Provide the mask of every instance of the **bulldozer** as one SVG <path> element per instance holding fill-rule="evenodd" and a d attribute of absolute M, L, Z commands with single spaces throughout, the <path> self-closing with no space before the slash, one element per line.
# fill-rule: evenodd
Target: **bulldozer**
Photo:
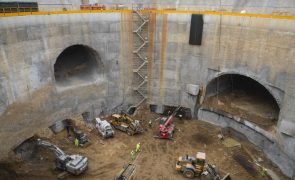
<path fill-rule="evenodd" d="M 176 164 L 176 170 L 182 173 L 184 177 L 192 179 L 192 178 L 196 177 L 200 177 L 201 179 L 220 180 L 230 180 L 230 174 L 228 173 L 222 178 L 219 176 L 217 168 L 213 165 L 209 164 L 205 165 L 206 163 L 206 154 L 202 152 L 197 152 L 196 157 L 185 155 L 187 156 L 182 156 L 178 158 L 178 160 Z"/>
<path fill-rule="evenodd" d="M 114 114 L 111 116 L 111 120 L 110 122 L 113 127 L 127 133 L 127 134 L 131 136 L 135 134 L 138 134 L 143 132 L 143 129 L 141 125 L 139 120 L 135 120 L 130 117 L 126 114 L 121 114 L 123 115 L 118 114 Z"/>

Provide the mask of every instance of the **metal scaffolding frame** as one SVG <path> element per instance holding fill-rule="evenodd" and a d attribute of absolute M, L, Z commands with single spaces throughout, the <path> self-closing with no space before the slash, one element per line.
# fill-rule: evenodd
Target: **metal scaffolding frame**
<path fill-rule="evenodd" d="M 134 38 L 133 43 L 134 47 L 133 54 L 134 54 L 133 59 L 133 69 L 134 77 L 132 81 L 133 87 L 133 95 L 137 96 L 136 101 L 133 105 L 128 108 L 129 113 L 132 108 L 136 108 L 139 107 L 142 103 L 146 101 L 147 97 L 147 73 L 146 75 L 148 60 L 147 53 L 144 48 L 148 47 L 148 25 L 149 19 L 143 15 L 140 11 L 134 9 L 133 13 L 133 17 L 137 18 L 140 21 L 138 21 L 133 22 L 133 33 L 135 37 Z"/>

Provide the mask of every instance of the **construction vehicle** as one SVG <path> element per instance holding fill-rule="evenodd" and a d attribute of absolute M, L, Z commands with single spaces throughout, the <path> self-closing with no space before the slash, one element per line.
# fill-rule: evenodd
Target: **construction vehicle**
<path fill-rule="evenodd" d="M 95 121 L 95 126 L 100 134 L 101 134 L 102 137 L 105 138 L 113 137 L 114 135 L 114 131 L 111 126 L 109 122 L 105 120 L 101 120 L 100 118 L 96 118 Z"/>
<path fill-rule="evenodd" d="M 175 126 L 174 121 L 173 123 L 174 118 L 178 112 L 181 108 L 182 107 L 178 106 L 169 117 L 162 117 L 160 120 L 159 130 L 159 134 L 153 137 L 156 137 L 154 138 L 167 139 L 173 139 L 173 137 Z"/>
<path fill-rule="evenodd" d="M 71 134 L 75 137 L 74 138 L 78 139 L 79 145 L 79 146 L 84 147 L 88 146 L 89 144 L 89 142 L 86 134 L 74 126 L 74 124 L 70 121 L 72 120 L 67 120 L 67 122 L 65 126 L 67 130 L 68 136 L 72 135 Z"/>
<path fill-rule="evenodd" d="M 120 130 L 124 132 L 127 132 L 128 135 L 132 135 L 136 134 L 144 132 L 143 131 L 143 129 L 141 125 L 139 120 L 135 120 L 128 116 L 129 115 L 124 114 L 122 115 L 118 114 L 114 114 L 110 117 L 112 118 L 111 123 L 111 125 L 115 128 Z"/>
<path fill-rule="evenodd" d="M 217 168 L 213 165 L 209 164 L 205 167 L 206 159 L 206 154 L 202 152 L 197 152 L 197 153 L 196 157 L 185 155 L 187 156 L 182 156 L 178 158 L 178 160 L 176 164 L 176 170 L 183 173 L 183 176 L 191 179 L 197 176 L 202 178 L 205 177 L 205 179 L 218 180 L 230 180 L 230 174 L 228 173 L 221 179 L 218 173 L 218 172 Z"/>
<path fill-rule="evenodd" d="M 135 166 L 136 165 L 132 164 L 128 163 L 130 164 L 124 166 L 122 170 L 119 172 L 115 178 L 115 180 L 133 180 L 133 177 L 135 173 Z"/>
<path fill-rule="evenodd" d="M 60 170 L 65 171 L 69 173 L 74 175 L 78 175 L 82 173 L 87 169 L 88 163 L 88 158 L 81 155 L 69 155 L 65 154 L 62 150 L 55 145 L 43 140 L 39 139 L 37 139 L 37 145 L 41 146 L 47 149 L 49 149 L 53 151 L 56 157 L 56 168 Z"/>

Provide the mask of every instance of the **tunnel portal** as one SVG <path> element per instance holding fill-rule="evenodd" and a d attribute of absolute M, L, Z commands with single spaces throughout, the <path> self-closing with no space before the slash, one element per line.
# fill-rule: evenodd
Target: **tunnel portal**
<path fill-rule="evenodd" d="M 278 118 L 280 109 L 275 99 L 269 91 L 261 84 L 255 80 L 249 77 L 243 75 L 235 74 L 225 74 L 227 75 L 222 75 L 214 79 L 207 85 L 205 99 L 203 105 L 205 107 L 209 107 L 221 112 L 232 114 L 233 116 L 237 116 L 252 122 L 256 124 L 260 127 L 267 130 L 271 130 L 277 123 Z"/>
<path fill-rule="evenodd" d="M 90 47 L 82 45 L 74 45 L 65 49 L 58 57 L 54 65 L 54 74 L 57 87 L 61 87 L 72 86 L 89 82 L 89 83 L 94 81 L 97 74 L 99 74 L 99 69 L 100 59 L 98 53 Z"/>

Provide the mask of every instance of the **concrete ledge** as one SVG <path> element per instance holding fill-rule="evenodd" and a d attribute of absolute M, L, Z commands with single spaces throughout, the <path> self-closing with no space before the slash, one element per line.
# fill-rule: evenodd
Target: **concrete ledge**
<path fill-rule="evenodd" d="M 226 128 L 227 127 L 231 128 L 245 135 L 249 141 L 258 147 L 262 149 L 269 159 L 278 166 L 285 175 L 291 178 L 295 178 L 295 161 L 290 158 L 280 147 L 279 142 L 275 139 L 273 135 L 258 127 L 252 123 L 246 120 L 240 118 L 234 117 L 232 115 L 224 113 L 216 112 L 210 109 L 200 108 L 198 111 L 198 118 L 206 122 L 219 126 Z"/>
<path fill-rule="evenodd" d="M 192 95 L 197 96 L 199 92 L 199 85 L 191 84 L 187 84 L 186 87 L 186 91 L 187 93 Z"/>

